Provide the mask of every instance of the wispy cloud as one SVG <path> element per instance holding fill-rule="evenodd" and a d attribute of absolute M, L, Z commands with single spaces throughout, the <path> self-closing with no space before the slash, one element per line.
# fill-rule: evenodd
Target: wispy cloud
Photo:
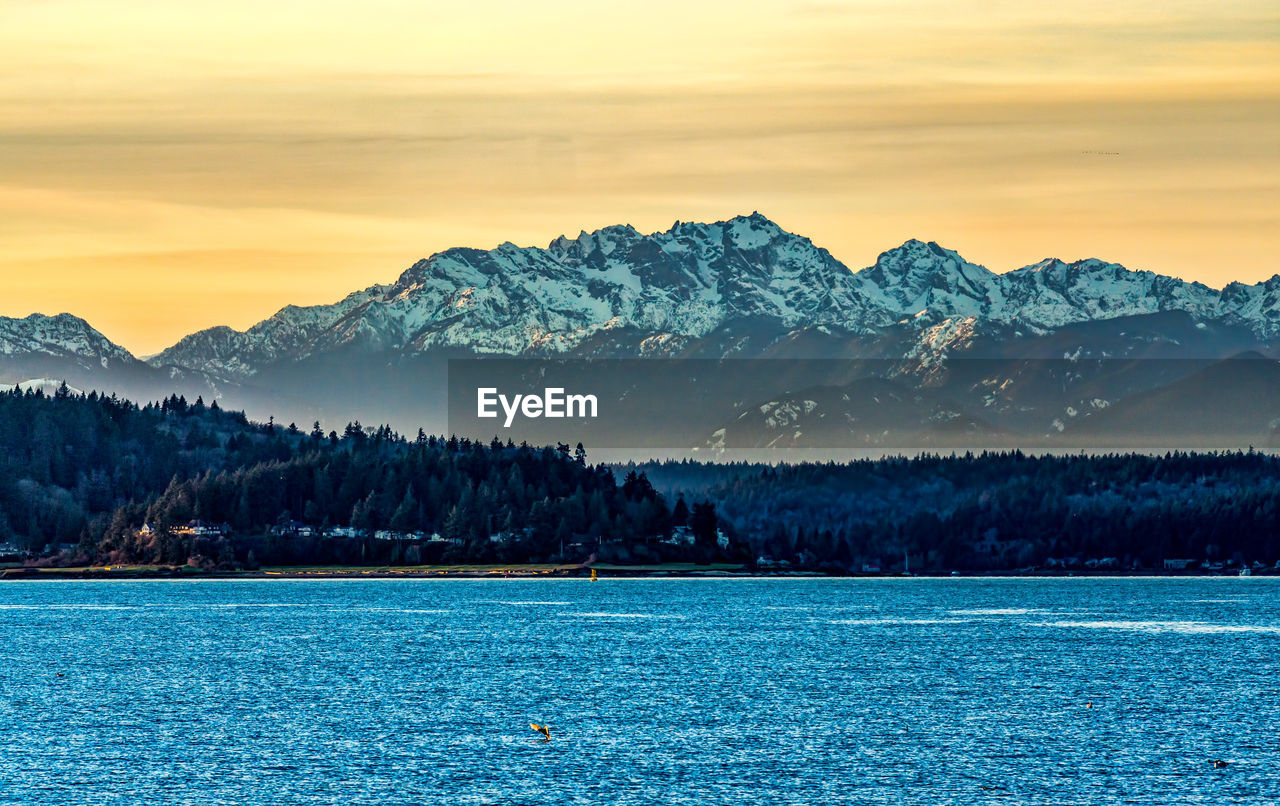
<path fill-rule="evenodd" d="M 73 307 L 142 352 L 160 348 L 197 324 L 244 324 L 289 302 L 318 302 L 393 276 L 413 259 L 451 245 L 491 246 L 503 240 L 543 244 L 559 233 L 625 221 L 647 229 L 759 209 L 816 240 L 856 268 L 907 236 L 937 239 L 999 270 L 1045 257 L 1098 255 L 1219 285 L 1229 279 L 1256 280 L 1275 272 L 1280 160 L 1273 143 L 1280 126 L 1280 11 L 1254 3 L 761 2 L 748 15 L 728 0 L 631 6 L 560 0 L 532 6 L 495 0 L 443 5 L 381 0 L 370 5 L 224 2 L 106 4 L 95 0 L 0 1 L 0 48 L 15 68 L 0 75 L 0 275 L 8 277 L 2 314 Z M 200 298 L 202 322 L 156 314 Z M 122 292 L 109 300 L 91 278 L 104 264 Z"/>

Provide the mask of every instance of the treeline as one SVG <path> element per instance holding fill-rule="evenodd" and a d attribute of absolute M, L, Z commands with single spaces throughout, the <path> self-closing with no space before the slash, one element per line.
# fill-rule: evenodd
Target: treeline
<path fill-rule="evenodd" d="M 51 396 L 39 390 L 0 390 L 0 541 L 38 551 L 55 544 L 84 542 L 87 536 L 103 534 L 114 511 L 124 503 L 144 501 L 164 490 L 172 478 L 190 477 L 207 470 L 246 465 L 288 457 L 293 452 L 277 428 L 274 440 L 247 420 L 242 413 L 221 411 L 215 403 L 207 406 L 199 399 L 193 405 L 178 397 L 144 406 L 94 393 L 73 396 L 64 384 Z"/>
<path fill-rule="evenodd" d="M 421 435 L 411 443 L 384 427 L 370 436 L 354 428 L 334 447 L 321 440 L 296 457 L 172 482 L 145 510 L 141 519 L 153 525 L 155 535 L 138 536 L 127 528 L 138 517 L 126 517 L 106 534 L 98 553 L 126 563 L 149 557 L 169 564 L 193 557 L 225 563 L 223 539 L 184 535 L 175 527 L 195 520 L 228 525 L 243 552 L 253 551 L 251 562 L 293 563 L 580 562 L 609 542 L 658 539 L 672 532 L 672 512 L 646 479 L 635 476 L 619 486 L 609 468 L 587 464 L 583 450 L 572 456 L 567 446 L 534 448 L 493 442 L 489 444 Z M 332 535 L 334 526 L 353 527 L 355 535 Z"/>
<path fill-rule="evenodd" d="M 15 389 L 0 394 L 0 541 L 34 552 L 55 552 L 67 562 L 192 564 L 214 567 L 237 567 L 259 563 L 478 562 L 583 561 L 594 553 L 621 553 L 629 546 L 659 543 L 679 527 L 697 526 L 699 556 L 713 556 L 718 522 L 713 506 L 702 504 L 692 515 L 680 500 L 673 511 L 641 473 L 618 482 L 610 468 L 589 465 L 583 446 L 536 447 L 419 435 L 411 441 L 386 426 L 369 430 L 354 421 L 342 433 L 250 422 L 243 414 L 177 397 L 143 406 L 95 394 L 72 395 L 64 386 L 53 395 Z M 667 559 L 675 547 L 663 547 Z"/>
<path fill-rule="evenodd" d="M 1280 458 L 1258 453 L 1073 456 L 1033 456 L 1011 452 L 784 465 L 672 462 L 617 468 L 589 464 L 584 449 L 475 442 L 347 424 L 343 433 L 251 422 L 242 414 L 178 397 L 143 405 L 95 394 L 72 394 L 64 386 L 52 395 L 21 389 L 0 391 L 0 542 L 63 563 L 159 563 L 231 568 L 260 564 L 558 562 L 760 561 L 835 572 L 881 570 L 1007 570 L 1092 561 L 1114 568 L 1159 568 L 1168 559 L 1273 565 L 1280 557 Z"/>
<path fill-rule="evenodd" d="M 1050 560 L 1079 561 L 1114 559 L 1115 567 L 1161 568 L 1164 559 L 1273 564 L 1280 558 L 1280 457 L 1250 451 L 1214 454 L 1032 456 L 1015 451 L 990 453 L 772 466 L 753 464 L 654 463 L 636 466 L 667 494 L 710 498 L 750 544 L 752 555 L 812 568 L 857 571 L 868 565 L 900 570 L 910 561 L 912 570 L 1009 570 L 1047 565 Z"/>

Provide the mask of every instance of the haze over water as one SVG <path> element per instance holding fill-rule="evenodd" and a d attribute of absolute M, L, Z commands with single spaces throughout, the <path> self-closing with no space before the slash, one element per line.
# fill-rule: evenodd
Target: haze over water
<path fill-rule="evenodd" d="M 1280 797 L 1279 587 L 1275 579 L 1210 579 L 610 580 L 395 580 L 28 582 L 0 584 L 0 804 L 846 803 L 1211 804 L 1276 802 Z M 552 740 L 543 744 L 528 723 L 549 724 Z"/>

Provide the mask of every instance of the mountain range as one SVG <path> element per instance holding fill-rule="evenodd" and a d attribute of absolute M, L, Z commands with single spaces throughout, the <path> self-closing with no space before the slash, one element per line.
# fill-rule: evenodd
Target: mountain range
<path fill-rule="evenodd" d="M 756 213 L 710 224 L 678 222 L 665 232 L 643 234 L 629 226 L 609 227 L 535 248 L 505 243 L 492 250 L 452 248 L 411 265 L 394 283 L 361 289 L 330 305 L 286 308 L 243 332 L 219 326 L 191 334 L 157 355 L 141 361 L 71 314 L 0 320 L 0 383 L 66 381 L 75 388 L 113 391 L 142 400 L 175 393 L 216 399 L 256 416 L 340 426 L 350 419 L 444 430 L 443 376 L 448 359 L 477 356 L 537 358 L 770 358 L 875 361 L 874 376 L 902 399 L 895 413 L 906 435 L 952 433 L 957 422 L 967 423 L 968 433 L 1044 438 L 1109 421 L 1141 425 L 1143 416 L 1116 414 L 1127 406 L 1161 406 L 1164 421 L 1197 417 L 1177 388 L 1216 362 L 1246 356 L 1274 366 L 1280 337 L 1280 274 L 1253 286 L 1233 282 L 1221 290 L 1095 259 L 1066 262 L 1053 258 L 999 274 L 935 243 L 912 240 L 880 254 L 873 266 L 853 271 L 825 250 Z M 839 377 L 790 378 L 781 386 L 762 378 L 756 397 L 704 413 L 712 432 L 732 433 L 745 409 L 813 397 L 810 414 L 827 424 L 807 432 L 829 445 L 833 432 L 857 431 L 858 417 L 836 404 L 856 407 L 858 397 L 829 391 L 860 379 L 845 368 Z M 1256 413 L 1238 438 L 1272 439 L 1280 393 L 1250 375 Z M 764 418 L 739 440 L 745 445 L 779 444 Z M 1070 383 L 1051 364 L 1072 361 Z M 1218 415 L 1207 437 L 1224 440 Z M 828 392 L 804 397 L 807 380 Z"/>

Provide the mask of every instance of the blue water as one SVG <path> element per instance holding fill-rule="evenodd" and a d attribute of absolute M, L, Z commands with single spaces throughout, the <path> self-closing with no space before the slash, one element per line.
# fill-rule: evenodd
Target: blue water
<path fill-rule="evenodd" d="M 1261 804 L 1280 800 L 1280 579 L 1187 580 L 534 580 L 17 582 L 0 584 L 0 804 L 649 804 L 653 803 L 886 804 Z M 528 723 L 548 723 L 553 741 L 541 742 Z"/>

